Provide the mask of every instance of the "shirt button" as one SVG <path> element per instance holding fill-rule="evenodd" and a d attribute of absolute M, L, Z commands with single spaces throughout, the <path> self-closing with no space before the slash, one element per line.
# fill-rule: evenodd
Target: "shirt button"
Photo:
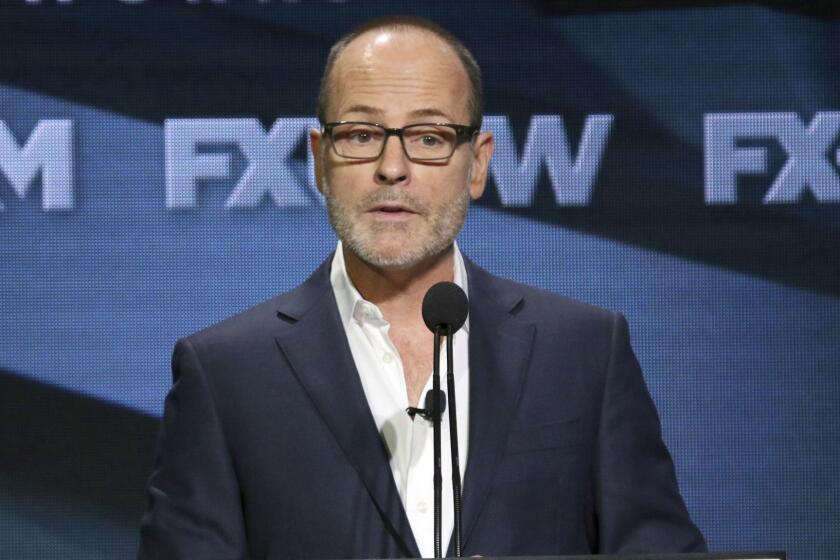
<path fill-rule="evenodd" d="M 423 501 L 422 501 L 418 503 L 417 508 L 420 513 L 426 513 L 428 510 L 428 506 L 427 502 Z"/>
<path fill-rule="evenodd" d="M 390 364 L 392 363 L 394 358 L 392 353 L 388 352 L 387 352 L 383 354 L 382 359 L 385 364 Z"/>

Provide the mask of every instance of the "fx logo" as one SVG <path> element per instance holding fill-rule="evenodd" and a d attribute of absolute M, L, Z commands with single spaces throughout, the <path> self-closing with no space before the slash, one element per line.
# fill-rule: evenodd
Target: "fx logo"
<path fill-rule="evenodd" d="M 35 183 L 36 177 L 41 176 L 41 208 L 46 211 L 69 210 L 74 209 L 73 168 L 73 121 L 68 119 L 40 120 L 21 147 L 4 121 L 0 120 L 0 171 L 6 177 L 14 192 L 20 199 L 24 199 Z M 0 200 L 0 211 L 4 211 L 5 207 Z"/>
<path fill-rule="evenodd" d="M 833 164 L 840 165 L 840 149 L 835 149 L 840 129 L 840 112 L 818 112 L 807 126 L 795 113 L 760 113 L 706 114 L 704 125 L 705 159 L 705 199 L 708 204 L 734 204 L 738 202 L 737 177 L 741 174 L 763 174 L 768 171 L 767 150 L 762 147 L 738 147 L 738 141 L 761 139 L 776 139 L 788 155 L 788 159 L 762 199 L 765 204 L 788 204 L 798 202 L 807 190 L 820 203 L 840 202 L 840 179 Z"/>
<path fill-rule="evenodd" d="M 228 178 L 233 170 L 232 153 L 218 151 L 208 152 L 205 148 L 232 147 L 240 151 L 248 163 L 225 202 L 225 208 L 244 208 L 257 206 L 266 196 L 279 207 L 298 207 L 316 204 L 320 197 L 315 184 L 313 157 L 307 146 L 306 161 L 294 159 L 293 155 L 302 142 L 308 142 L 308 130 L 320 126 L 315 118 L 282 118 L 276 120 L 270 130 L 266 131 L 257 119 L 248 118 L 214 119 L 167 119 L 164 124 L 166 180 L 166 207 L 171 208 L 192 208 L 197 206 L 197 193 L 201 180 Z"/>
<path fill-rule="evenodd" d="M 267 197 L 280 207 L 304 206 L 318 204 L 322 199 L 315 186 L 312 153 L 306 149 L 306 162 L 292 158 L 296 149 L 308 140 L 308 130 L 320 126 L 315 118 L 282 118 L 276 120 L 269 131 L 265 131 L 257 119 L 168 119 L 165 124 L 166 168 L 166 204 L 168 208 L 191 208 L 197 206 L 197 193 L 203 180 L 228 178 L 233 168 L 230 153 L 208 152 L 206 148 L 232 146 L 241 151 L 248 165 L 225 202 L 227 208 L 253 207 Z M 547 169 L 557 205 L 581 206 L 589 203 L 595 179 L 600 166 L 613 120 L 612 115 L 588 115 L 577 148 L 568 137 L 565 123 L 560 115 L 537 115 L 531 119 L 524 148 L 518 152 L 508 118 L 504 116 L 487 116 L 484 125 L 496 135 L 496 152 L 489 165 L 502 203 L 506 206 L 531 206 L 542 166 Z"/>

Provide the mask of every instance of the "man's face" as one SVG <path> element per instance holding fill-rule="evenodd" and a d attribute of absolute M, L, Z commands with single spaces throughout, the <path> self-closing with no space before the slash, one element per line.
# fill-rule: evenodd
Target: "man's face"
<path fill-rule="evenodd" d="M 470 196 L 477 199 L 483 191 L 489 158 L 492 151 L 492 138 L 488 133 L 459 145 L 448 161 L 419 162 L 408 159 L 397 137 L 388 138 L 382 155 L 374 160 L 350 160 L 336 155 L 328 138 L 313 130 L 311 138 L 317 164 L 316 171 L 319 187 L 326 198 L 331 223 L 345 246 L 365 262 L 382 268 L 403 268 L 415 265 L 449 247 L 463 225 Z M 435 36 L 419 30 L 392 31 L 378 30 L 363 35 L 348 45 L 334 66 L 327 117 L 328 121 L 364 121 L 395 128 L 421 123 L 469 124 L 468 104 L 469 81 L 461 63 L 451 48 Z"/>

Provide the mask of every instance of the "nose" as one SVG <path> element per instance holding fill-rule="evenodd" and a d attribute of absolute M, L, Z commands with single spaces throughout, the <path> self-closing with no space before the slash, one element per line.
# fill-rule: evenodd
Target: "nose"
<path fill-rule="evenodd" d="M 377 162 L 376 173 L 376 179 L 377 183 L 385 185 L 396 185 L 407 182 L 409 177 L 409 161 L 406 156 L 399 137 L 392 136 L 386 139 L 383 152 Z"/>

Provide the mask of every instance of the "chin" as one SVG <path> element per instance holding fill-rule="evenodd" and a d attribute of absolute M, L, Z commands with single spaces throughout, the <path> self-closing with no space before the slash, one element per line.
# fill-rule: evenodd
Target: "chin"
<path fill-rule="evenodd" d="M 388 250 L 379 250 L 365 251 L 365 254 L 359 256 L 369 264 L 379 268 L 399 269 L 412 267 L 420 262 L 428 256 L 425 251 L 416 249 L 412 250 L 399 249 L 397 250 L 390 249 Z"/>
<path fill-rule="evenodd" d="M 452 232 L 435 232 L 429 228 L 417 227 L 406 227 L 405 225 L 385 227 L 379 225 L 375 227 L 349 227 L 342 230 L 335 228 L 344 245 L 361 260 L 373 267 L 394 270 L 411 268 L 441 253 L 452 245 L 457 229 Z"/>
<path fill-rule="evenodd" d="M 423 261 L 437 252 L 435 247 L 417 242 L 416 238 L 407 242 L 396 242 L 392 239 L 383 244 L 369 243 L 349 243 L 350 248 L 360 259 L 373 266 L 379 268 L 400 269 L 409 268 Z"/>

